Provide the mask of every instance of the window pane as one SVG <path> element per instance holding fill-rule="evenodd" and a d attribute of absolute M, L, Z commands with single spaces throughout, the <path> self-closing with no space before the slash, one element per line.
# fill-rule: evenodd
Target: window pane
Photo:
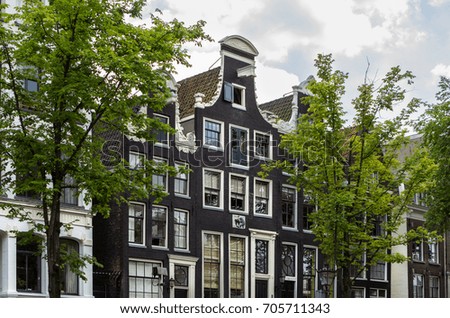
<path fill-rule="evenodd" d="M 268 274 L 268 241 L 262 240 L 256 240 L 256 253 L 255 257 L 256 261 L 256 265 L 255 272 L 258 273 L 264 274 Z"/>
<path fill-rule="evenodd" d="M 158 246 L 165 247 L 166 245 L 166 228 L 167 224 L 166 219 L 167 215 L 166 214 L 166 208 L 160 207 L 153 207 L 152 210 L 152 245 L 154 246 Z"/>
<path fill-rule="evenodd" d="M 282 272 L 285 277 L 296 277 L 295 264 L 296 264 L 295 253 L 295 246 L 291 245 L 283 245 L 282 248 L 282 257 L 281 255 L 282 263 Z"/>
<path fill-rule="evenodd" d="M 247 131 L 245 130 L 233 127 L 231 130 L 231 163 L 241 165 L 247 165 Z"/>

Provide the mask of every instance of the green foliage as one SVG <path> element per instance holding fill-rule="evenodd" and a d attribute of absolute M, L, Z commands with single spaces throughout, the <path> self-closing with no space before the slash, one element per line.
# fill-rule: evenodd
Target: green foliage
<path fill-rule="evenodd" d="M 152 142 L 156 130 L 174 131 L 169 126 L 147 116 L 147 110 L 162 110 L 171 94 L 167 84 L 176 63 L 189 65 L 185 43 L 200 45 L 202 41 L 211 39 L 203 32 L 203 20 L 189 27 L 177 20 L 166 22 L 156 15 L 152 15 L 141 25 L 129 23 L 134 18 L 139 18 L 145 0 L 125 0 L 111 1 L 103 0 L 55 0 L 46 5 L 40 0 L 24 0 L 17 13 L 12 15 L 1 11 L 0 38 L 0 58 L 3 63 L 0 76 L 0 116 L 0 164 L 10 166 L 2 176 L 2 190 L 11 189 L 17 194 L 26 193 L 39 200 L 40 217 L 44 220 L 39 229 L 46 234 L 49 261 L 61 266 L 57 250 L 60 230 L 61 196 L 64 189 L 76 187 L 78 193 L 84 193 L 86 202 L 96 202 L 92 212 L 108 216 L 111 200 L 125 202 L 131 198 L 160 198 L 165 193 L 151 184 L 151 176 L 156 171 L 171 170 L 144 159 L 143 169 L 130 170 L 117 148 L 110 148 L 111 137 L 114 133 L 147 142 Z M 17 210 L 12 209 L 12 215 L 18 216 Z M 120 144 L 122 138 L 117 138 L 116 142 Z M 75 184 L 66 180 L 75 180 Z M 109 159 L 105 166 L 105 158 Z"/>
<path fill-rule="evenodd" d="M 345 114 L 341 99 L 345 92 L 345 82 L 347 74 L 333 69 L 332 55 L 319 55 L 315 62 L 318 80 L 311 83 L 308 88 L 313 94 L 303 99 L 309 106 L 308 112 L 300 117 L 295 132 L 285 135 L 280 145 L 303 164 L 298 167 L 291 166 L 286 162 L 273 163 L 264 167 L 265 171 L 275 168 L 286 168 L 291 175 L 291 183 L 315 200 L 318 207 L 311 217 L 314 225 L 312 229 L 329 266 L 338 268 L 342 295 L 349 297 L 352 280 L 360 273 L 378 262 L 401 262 L 406 260 L 406 256 L 390 252 L 392 248 L 427 235 L 422 232 L 403 233 L 398 230 L 403 221 L 414 194 L 427 186 L 429 175 L 434 171 L 435 166 L 426 151 L 417 150 L 400 161 L 399 153 L 409 142 L 402 128 L 419 105 L 415 99 L 393 119 L 382 122 L 378 120 L 379 111 L 393 111 L 396 104 L 403 101 L 405 93 L 403 83 L 410 84 L 413 78 L 411 72 L 402 72 L 399 67 L 394 67 L 387 73 L 379 87 L 375 87 L 374 83 L 364 83 L 358 87 L 359 95 L 351 102 L 356 112 L 351 126 L 347 127 L 344 118 Z M 400 185 L 406 185 L 406 191 L 399 192 Z"/>
<path fill-rule="evenodd" d="M 437 104 L 426 104 L 426 110 L 417 127 L 423 133 L 424 144 L 428 147 L 432 159 L 437 163 L 438 167 L 433 176 L 435 181 L 428 191 L 428 195 L 429 201 L 427 202 L 430 208 L 426 215 L 427 227 L 438 230 L 443 233 L 449 229 L 450 225 L 450 198 L 449 194 L 450 184 L 450 79 L 442 77 L 439 83 L 439 92 L 436 94 Z"/>

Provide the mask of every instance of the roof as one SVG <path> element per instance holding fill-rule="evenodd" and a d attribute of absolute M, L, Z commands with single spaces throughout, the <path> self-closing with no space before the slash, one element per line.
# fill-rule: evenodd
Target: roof
<path fill-rule="evenodd" d="M 194 114 L 195 99 L 194 96 L 195 94 L 200 93 L 204 94 L 203 102 L 208 103 L 212 101 L 212 100 L 217 94 L 218 85 L 220 80 L 220 66 L 215 68 L 207 71 L 188 78 L 182 80 L 178 82 L 179 86 L 178 91 L 178 100 L 180 108 L 180 118 L 184 118 Z"/>
<path fill-rule="evenodd" d="M 291 95 L 284 97 L 259 105 L 259 108 L 264 111 L 269 111 L 273 113 L 279 117 L 281 119 L 286 122 L 290 120 L 292 112 L 292 105 L 293 97 L 294 96 Z"/>

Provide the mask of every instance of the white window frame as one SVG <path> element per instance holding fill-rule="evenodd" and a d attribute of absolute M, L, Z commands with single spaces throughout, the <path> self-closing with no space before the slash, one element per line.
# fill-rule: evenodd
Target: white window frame
<path fill-rule="evenodd" d="M 295 267 L 294 270 L 295 275 L 293 276 L 284 276 L 284 280 L 287 281 L 291 281 L 295 283 L 294 288 L 294 298 L 297 298 L 297 294 L 298 274 L 298 267 L 299 261 L 298 244 L 290 242 L 282 242 L 282 246 L 284 245 L 289 246 L 293 246 L 294 248 L 294 255 L 295 259 L 294 266 Z M 282 256 L 282 252 L 281 250 L 281 254 Z M 317 253 L 316 256 L 317 258 Z"/>
<path fill-rule="evenodd" d="M 440 298 L 440 277 L 438 276 L 429 276 L 429 298 Z M 437 289 L 437 297 L 432 297 L 433 295 L 433 290 L 436 289 Z M 437 286 L 432 285 L 432 281 L 434 280 L 437 282 Z"/>
<path fill-rule="evenodd" d="M 249 256 L 248 245 L 248 238 L 249 237 L 240 235 L 230 234 L 228 238 L 228 253 L 230 254 L 231 239 L 234 238 L 244 239 L 244 246 L 245 250 L 244 257 L 244 294 L 243 298 L 248 298 L 248 263 Z M 232 274 L 231 273 L 231 258 L 229 254 L 228 261 L 228 273 Z M 231 297 L 231 282 L 229 282 L 229 291 L 228 291 L 230 296 L 228 297 Z M 230 276 L 229 274 L 229 278 L 230 280 Z"/>
<path fill-rule="evenodd" d="M 128 261 L 128 289 L 128 297 L 131 298 L 130 295 L 130 277 L 140 277 L 138 276 L 130 276 L 130 262 L 150 263 L 153 267 L 162 267 L 162 262 L 153 260 L 143 259 L 133 258 L 129 258 Z M 163 281 L 163 276 L 161 275 L 158 279 L 157 285 L 153 285 L 153 281 L 157 279 L 158 278 L 151 278 L 152 280 L 152 286 L 154 286 L 158 288 L 158 296 L 153 298 L 161 298 L 162 296 L 162 288 L 160 288 L 160 285 Z M 153 277 L 153 275 L 149 276 L 143 276 L 146 277 Z M 152 265 L 156 265 L 157 266 L 154 266 Z"/>
<path fill-rule="evenodd" d="M 357 291 L 361 291 L 362 293 L 362 297 L 351 297 L 354 298 L 366 298 L 366 289 L 363 287 L 352 287 L 351 290 L 353 292 Z"/>
<path fill-rule="evenodd" d="M 238 84 L 226 82 L 224 82 L 224 100 L 231 103 L 233 108 L 235 108 L 241 110 L 246 110 L 246 103 L 245 99 L 246 95 L 246 87 Z M 241 96 L 241 104 L 235 103 L 235 97 L 234 99 L 235 93 L 235 88 L 238 89 Z M 227 86 L 229 90 L 230 87 L 231 89 L 231 96 L 226 96 L 227 92 Z"/>
<path fill-rule="evenodd" d="M 219 232 L 209 231 L 202 231 L 202 281 L 201 285 L 202 291 L 202 298 L 204 298 L 205 297 L 204 292 L 204 287 L 205 276 L 204 278 L 205 271 L 204 264 L 205 260 L 204 256 L 205 236 L 206 235 L 214 235 L 219 236 L 220 240 L 220 251 L 219 258 L 220 256 L 219 271 L 219 298 L 223 298 L 224 296 L 224 250 L 223 233 Z"/>
<path fill-rule="evenodd" d="M 128 244 L 129 246 L 138 247 L 145 247 L 146 245 L 146 222 L 147 208 L 145 203 L 135 201 L 131 201 L 128 206 L 128 210 L 127 208 L 128 214 L 128 231 L 130 230 L 129 227 L 129 218 L 130 220 L 129 210 L 131 205 L 137 205 L 142 206 L 144 210 L 143 214 L 142 223 L 142 243 L 139 243 L 131 242 L 129 236 L 129 232 L 128 235 Z"/>
<path fill-rule="evenodd" d="M 186 198 L 190 198 L 190 185 L 189 187 L 190 179 L 190 174 L 188 171 L 186 174 L 185 172 L 186 178 L 186 194 L 179 193 L 175 191 L 175 183 L 177 179 L 179 179 L 183 180 L 185 179 L 177 178 L 178 174 L 177 172 L 177 176 L 174 177 L 174 192 L 175 196 L 183 197 Z M 175 167 L 178 171 L 178 167 L 183 166 L 187 169 L 189 169 L 190 168 L 188 163 L 177 162 L 175 163 Z"/>
<path fill-rule="evenodd" d="M 168 164 L 168 161 L 169 160 L 158 157 L 154 157 L 153 160 L 156 164 L 161 163 L 163 163 Z M 165 178 L 165 183 L 163 188 L 166 193 L 168 194 L 168 172 L 166 171 L 164 176 Z M 155 178 L 154 180 L 155 173 L 152 177 L 152 184 L 153 186 L 158 185 L 159 187 L 159 184 L 155 183 Z M 158 174 L 157 174 L 156 176 L 163 176 Z"/>
<path fill-rule="evenodd" d="M 203 147 L 213 150 L 218 151 L 224 151 L 224 145 L 225 125 L 223 121 L 220 121 L 204 117 L 203 120 Z M 217 146 L 206 144 L 206 122 L 209 122 L 217 124 L 220 126 L 220 130 L 219 141 L 220 144 L 221 145 Z"/>
<path fill-rule="evenodd" d="M 293 220 L 294 226 L 292 227 L 284 225 L 282 225 L 283 230 L 284 229 L 291 230 L 297 230 L 298 228 L 298 192 L 296 188 L 296 187 L 285 184 L 282 184 L 281 191 L 282 193 L 283 189 L 283 188 L 287 188 L 293 190 L 294 190 L 294 195 L 295 199 L 293 215 Z M 281 198 L 280 203 L 281 203 L 285 202 L 282 200 L 282 194 L 281 192 Z M 280 207 L 281 212 L 282 214 L 282 210 Z"/>
<path fill-rule="evenodd" d="M 254 188 L 253 202 L 253 206 L 254 216 L 266 218 L 272 218 L 272 205 L 273 205 L 272 201 L 273 195 L 272 184 L 272 180 L 267 179 L 255 178 L 254 177 L 253 190 Z M 268 195 L 268 213 L 266 214 L 256 213 L 256 196 L 257 198 L 256 191 L 256 183 L 258 182 L 263 182 L 268 183 L 269 192 Z"/>
<path fill-rule="evenodd" d="M 159 142 L 158 140 L 155 140 L 155 146 L 161 147 L 164 148 L 169 148 L 170 146 L 170 136 L 169 132 L 165 132 L 166 134 L 166 143 Z M 154 113 L 153 116 L 154 119 L 164 118 L 168 121 L 166 123 L 162 122 L 165 124 L 170 125 L 170 117 L 159 113 Z"/>
<path fill-rule="evenodd" d="M 174 218 L 174 250 L 179 251 L 185 252 L 189 252 L 189 243 L 190 219 L 190 215 L 188 210 L 181 209 L 175 208 L 174 211 L 174 215 L 175 217 L 175 212 L 179 212 L 186 213 L 186 248 L 182 248 L 178 247 L 175 246 L 175 234 L 176 230 L 175 229 L 175 225 L 180 223 L 176 223 Z"/>
<path fill-rule="evenodd" d="M 425 278 L 423 274 L 415 274 L 414 272 L 413 276 L 413 280 L 412 284 L 413 290 L 413 298 L 423 298 L 425 297 L 424 292 L 424 283 L 425 285 L 424 278 Z M 421 296 L 419 297 L 417 297 L 416 288 L 421 288 Z M 417 285 L 418 279 L 420 276 L 421 278 L 422 285 Z"/>
<path fill-rule="evenodd" d="M 169 278 L 175 278 L 175 266 L 177 265 L 184 266 L 188 267 L 189 272 L 188 277 L 187 298 L 195 298 L 195 288 L 196 282 L 195 278 L 196 266 L 198 259 L 197 257 L 194 257 L 182 255 L 176 255 L 168 254 L 169 262 Z M 176 285 L 174 288 L 170 288 L 170 297 L 173 298 L 175 297 L 175 290 L 177 287 Z"/>
<path fill-rule="evenodd" d="M 387 298 L 387 290 L 382 288 L 370 288 L 369 293 L 370 298 Z M 371 293 L 373 291 L 377 292 L 376 293 L 376 297 L 372 296 Z M 385 296 L 380 296 L 380 292 L 383 291 Z"/>
<path fill-rule="evenodd" d="M 248 214 L 249 212 L 249 185 L 248 176 L 233 173 L 229 173 L 229 210 L 234 213 L 239 213 Z M 244 189 L 245 193 L 244 202 L 245 207 L 244 210 L 237 210 L 232 208 L 232 203 L 231 205 L 232 197 L 232 188 L 231 186 L 233 177 L 241 178 L 245 180 L 245 184 Z"/>
<path fill-rule="evenodd" d="M 370 275 L 370 280 L 373 281 L 387 281 L 387 263 L 385 262 L 380 261 L 375 265 L 373 265 L 369 267 Z M 384 277 L 381 279 L 372 277 L 372 268 L 374 268 L 376 266 L 380 266 L 383 265 L 384 267 Z"/>
<path fill-rule="evenodd" d="M 129 168 L 134 170 L 135 169 L 141 168 L 144 160 L 145 160 L 145 154 L 140 152 L 132 151 L 130 151 L 129 154 L 129 158 L 128 165 L 129 163 Z M 133 157 L 139 160 L 141 165 L 136 164 L 135 160 L 132 161 L 132 157 Z"/>
<path fill-rule="evenodd" d="M 430 239 L 427 244 L 428 252 L 428 261 L 430 264 L 434 264 L 436 265 L 440 264 L 439 253 L 439 245 L 437 240 L 435 239 Z M 431 256 L 432 252 L 435 256 L 435 261 L 433 261 Z M 432 246 L 434 246 L 434 252 L 432 247 Z"/>
<path fill-rule="evenodd" d="M 168 222 L 169 210 L 167 206 L 159 205 L 153 205 L 152 208 L 152 231 L 151 236 L 152 244 L 152 248 L 157 249 L 167 249 L 168 247 L 168 239 L 169 241 L 168 232 Z M 165 211 L 165 242 L 164 246 L 158 245 L 153 245 L 153 238 L 154 240 L 153 233 L 153 209 L 156 208 L 163 208 Z"/>
<path fill-rule="evenodd" d="M 412 251 L 411 259 L 415 262 L 424 262 L 424 245 L 422 240 L 420 243 L 421 244 L 418 244 L 414 242 L 413 243 L 411 247 L 411 253 Z M 419 248 L 416 252 L 414 248 L 415 246 L 419 246 Z"/>
<path fill-rule="evenodd" d="M 236 125 L 229 125 L 229 163 L 231 167 L 234 167 L 247 170 L 249 169 L 250 161 L 250 144 L 249 139 L 250 137 L 248 128 Z M 246 143 L 245 148 L 246 146 L 246 157 L 247 157 L 246 161 L 246 165 L 237 164 L 232 162 L 233 155 L 232 152 L 232 130 L 233 128 L 241 130 L 246 132 L 246 138 L 247 136 L 245 143 Z"/>
<path fill-rule="evenodd" d="M 273 157 L 273 146 L 272 148 L 273 142 L 273 135 L 270 133 L 266 133 L 259 131 L 255 130 L 253 136 L 254 136 L 253 143 L 253 150 L 254 158 L 262 160 L 271 160 Z M 257 139 L 257 135 L 262 135 L 267 136 L 269 137 L 268 152 L 268 157 L 261 156 L 257 154 L 256 149 L 257 149 L 256 145 Z"/>
<path fill-rule="evenodd" d="M 208 168 L 204 168 L 202 174 L 202 196 L 203 208 L 207 209 L 224 211 L 224 171 L 222 170 L 212 169 Z M 220 178 L 219 197 L 219 206 L 214 206 L 206 205 L 205 196 L 205 176 L 206 172 L 213 172 L 219 174 Z"/>
<path fill-rule="evenodd" d="M 307 245 L 303 245 L 302 254 L 302 258 L 301 263 L 303 267 L 304 264 L 304 250 L 306 249 L 310 249 L 315 251 L 315 257 L 314 262 L 315 266 L 316 267 L 311 270 L 314 272 L 314 289 L 312 292 L 312 298 L 315 298 L 316 296 L 315 294 L 318 289 L 318 271 L 317 273 L 318 265 L 318 248 L 317 246 Z M 303 280 L 302 283 L 302 298 L 303 296 L 303 291 L 304 293 L 303 286 Z M 302 276 L 304 280 L 303 273 L 303 268 L 302 269 Z M 300 260 L 296 262 L 299 264 Z"/>
<path fill-rule="evenodd" d="M 251 293 L 250 297 L 253 298 L 256 296 L 256 280 L 267 280 L 268 284 L 268 298 L 271 298 L 275 296 L 274 284 L 275 270 L 275 241 L 277 234 L 276 232 L 260 230 L 258 229 L 249 229 L 251 236 L 250 248 L 251 284 Z M 256 247 L 256 240 L 261 240 L 268 241 L 268 273 L 264 274 L 260 273 L 256 273 L 256 259 L 255 255 Z"/>

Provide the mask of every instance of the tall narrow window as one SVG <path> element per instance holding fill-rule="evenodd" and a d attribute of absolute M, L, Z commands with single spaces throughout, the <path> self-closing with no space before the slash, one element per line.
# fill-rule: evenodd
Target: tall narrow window
<path fill-rule="evenodd" d="M 264 240 L 256 240 L 255 243 L 256 243 L 255 258 L 255 272 L 261 274 L 268 274 L 268 241 Z"/>
<path fill-rule="evenodd" d="M 143 261 L 137 261 L 133 261 L 129 261 L 129 298 L 157 298 L 161 297 L 160 292 L 160 287 L 159 282 L 157 278 L 153 277 L 153 268 L 162 266 L 160 265 L 162 264 Z"/>
<path fill-rule="evenodd" d="M 303 250 L 303 297 L 309 298 L 314 297 L 314 292 L 316 288 L 315 280 L 316 268 L 316 248 L 311 248 L 305 247 Z"/>
<path fill-rule="evenodd" d="M 423 279 L 423 275 L 419 274 L 413 274 L 413 298 L 423 298 L 424 296 L 424 290 Z"/>
<path fill-rule="evenodd" d="M 297 224 L 296 223 L 296 190 L 292 188 L 288 187 L 282 187 L 282 203 L 281 201 L 282 207 L 282 225 L 286 227 L 295 228 Z"/>
<path fill-rule="evenodd" d="M 284 279 L 282 286 L 282 298 L 294 298 L 296 295 L 296 287 L 295 289 L 297 279 L 296 278 L 297 274 L 296 267 L 297 262 L 296 257 L 296 246 L 289 244 L 283 244 L 282 247 L 281 261 L 282 263 L 282 275 Z"/>
<path fill-rule="evenodd" d="M 153 206 L 152 211 L 152 246 L 157 247 L 167 247 L 167 208 L 158 206 Z"/>
<path fill-rule="evenodd" d="M 438 244 L 436 239 L 433 239 L 428 242 L 428 259 L 429 263 L 437 264 L 439 263 L 438 252 Z"/>
<path fill-rule="evenodd" d="M 130 151 L 129 158 L 129 165 L 130 169 L 138 169 L 143 167 L 144 159 L 145 159 L 145 155 L 141 153 L 131 152 Z"/>
<path fill-rule="evenodd" d="M 222 133 L 222 126 L 220 123 L 208 120 L 204 120 L 204 144 L 210 146 L 218 147 L 218 148 L 222 147 L 222 141 L 221 143 Z"/>
<path fill-rule="evenodd" d="M 188 248 L 188 213 L 184 211 L 175 210 L 174 213 L 174 247 L 178 249 L 184 249 L 184 250 Z"/>
<path fill-rule="evenodd" d="M 221 248 L 221 236 L 214 234 L 204 234 L 203 251 L 203 272 L 204 277 L 203 286 L 203 293 L 205 298 L 217 298 L 221 297 L 220 292 L 220 280 Z"/>
<path fill-rule="evenodd" d="M 237 237 L 230 237 L 230 246 L 229 250 L 230 256 L 230 298 L 241 298 L 245 297 L 245 239 Z"/>
<path fill-rule="evenodd" d="M 39 250 L 39 244 L 37 240 L 30 240 L 24 233 L 18 233 L 17 235 L 16 276 L 16 282 L 17 290 L 23 292 L 34 292 L 36 293 L 41 291 L 41 259 Z"/>
<path fill-rule="evenodd" d="M 221 193 L 222 183 L 221 177 L 222 178 L 221 172 L 206 170 L 204 172 L 204 176 L 203 180 L 204 184 L 204 205 L 210 207 L 222 207 Z"/>
<path fill-rule="evenodd" d="M 71 269 L 70 265 L 66 264 L 61 272 L 61 293 L 71 295 L 78 295 L 78 277 Z M 70 257 L 69 255 L 78 256 L 79 252 L 79 246 L 77 242 L 72 240 L 66 239 L 61 239 L 61 249 Z"/>
<path fill-rule="evenodd" d="M 144 244 L 144 223 L 145 209 L 145 205 L 142 204 L 130 203 L 128 210 L 128 242 L 136 244 Z"/>
<path fill-rule="evenodd" d="M 75 181 L 73 177 L 67 175 L 65 178 L 64 183 L 64 187 L 62 192 L 61 201 L 64 203 L 72 205 L 78 205 L 78 189 Z"/>
<path fill-rule="evenodd" d="M 270 191 L 270 183 L 265 181 L 260 180 L 256 180 L 255 183 L 255 188 L 254 192 L 255 198 L 255 214 L 260 215 L 270 215 L 270 207 L 269 203 Z"/>
<path fill-rule="evenodd" d="M 417 261 L 421 262 L 424 260 L 423 257 L 423 242 L 413 242 L 412 245 L 412 257 L 413 261 Z"/>
<path fill-rule="evenodd" d="M 186 196 L 189 194 L 188 187 L 189 179 L 189 175 L 187 171 L 186 170 L 190 168 L 185 164 L 180 164 L 176 163 L 175 166 L 178 172 L 174 179 L 174 191 L 176 195 L 179 195 Z"/>
<path fill-rule="evenodd" d="M 231 151 L 230 158 L 231 164 L 234 164 L 242 166 L 247 166 L 248 162 L 248 149 L 247 151 L 248 144 L 247 140 L 248 136 L 248 132 L 247 130 L 235 127 L 231 127 L 230 136 L 230 141 Z"/>
<path fill-rule="evenodd" d="M 233 176 L 233 174 L 230 178 L 230 209 L 238 211 L 247 211 L 246 205 L 246 201 L 247 179 L 244 177 Z"/>
<path fill-rule="evenodd" d="M 161 170 L 155 172 L 152 177 L 152 182 L 153 186 L 158 188 L 167 192 L 168 191 L 167 184 L 167 172 L 162 170 L 164 170 L 163 166 L 165 164 L 164 160 L 158 158 L 154 158 L 154 161 L 157 166 L 158 164 L 158 170 Z"/>
<path fill-rule="evenodd" d="M 262 158 L 271 158 L 270 147 L 270 135 L 259 133 L 255 133 L 255 156 Z"/>
<path fill-rule="evenodd" d="M 159 145 L 168 146 L 169 144 L 169 133 L 166 131 L 162 129 L 160 129 L 156 131 L 155 136 L 156 140 L 156 144 Z M 165 116 L 155 114 L 153 118 L 157 119 L 162 123 L 166 125 L 169 124 L 169 118 Z"/>
<path fill-rule="evenodd" d="M 439 292 L 439 277 L 434 276 L 430 276 L 429 280 L 430 298 L 438 298 L 440 297 Z"/>

